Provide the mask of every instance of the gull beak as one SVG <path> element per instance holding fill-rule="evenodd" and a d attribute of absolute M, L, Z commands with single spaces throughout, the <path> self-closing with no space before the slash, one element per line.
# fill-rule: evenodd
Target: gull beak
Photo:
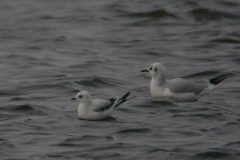
<path fill-rule="evenodd" d="M 149 72 L 149 70 L 145 69 L 144 69 L 139 72 Z"/>
<path fill-rule="evenodd" d="M 76 98 L 71 98 L 71 100 L 76 100 Z"/>

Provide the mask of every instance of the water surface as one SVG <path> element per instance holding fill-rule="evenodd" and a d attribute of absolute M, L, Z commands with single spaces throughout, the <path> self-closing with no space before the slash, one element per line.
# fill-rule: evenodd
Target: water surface
<path fill-rule="evenodd" d="M 0 98 L 1 102 L 0 111 L 0 156 L 2 160 L 63 159 L 136 159 L 195 160 L 207 159 L 238 160 L 240 156 L 240 138 L 239 134 L 240 120 L 240 87 L 239 83 L 240 47 L 240 3 L 236 0 L 221 0 L 203 1 L 185 0 L 143 1 L 139 0 L 131 1 L 106 0 L 102 1 L 53 0 L 49 1 L 24 0 L 20 1 L 0 1 L 0 12 Z M 219 86 L 203 97 L 198 102 L 186 103 L 173 102 L 165 100 L 159 101 L 152 100 L 149 92 L 150 75 L 139 72 L 154 62 L 160 62 L 165 66 L 168 78 L 182 77 L 192 80 L 207 79 L 222 74 L 234 73 L 231 77 L 222 82 Z M 125 103 L 115 111 L 112 117 L 103 121 L 86 121 L 77 119 L 77 103 L 70 100 L 78 91 L 83 89 L 89 91 L 94 98 L 117 98 L 130 91 L 132 96 L 138 96 Z"/>

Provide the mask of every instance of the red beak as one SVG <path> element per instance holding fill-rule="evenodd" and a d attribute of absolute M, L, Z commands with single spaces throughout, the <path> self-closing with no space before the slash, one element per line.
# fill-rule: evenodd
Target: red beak
<path fill-rule="evenodd" d="M 145 69 L 144 69 L 139 72 L 149 72 L 149 70 Z"/>

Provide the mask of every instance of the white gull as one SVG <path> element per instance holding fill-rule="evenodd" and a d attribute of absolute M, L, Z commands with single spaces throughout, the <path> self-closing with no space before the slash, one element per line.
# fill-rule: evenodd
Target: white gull
<path fill-rule="evenodd" d="M 91 95 L 86 91 L 82 90 L 84 91 L 81 91 L 73 98 L 70 100 L 77 100 L 80 102 L 78 108 L 78 118 L 82 119 L 91 120 L 99 120 L 104 119 L 108 117 L 112 114 L 113 110 L 115 109 L 121 104 L 126 101 L 128 96 L 129 96 L 130 92 L 127 93 L 123 96 L 117 100 L 115 98 L 107 99 L 108 100 L 100 99 L 92 99 Z"/>
<path fill-rule="evenodd" d="M 141 70 L 141 72 L 148 72 L 152 75 L 152 79 L 150 84 L 150 88 L 151 96 L 154 98 L 171 98 L 176 100 L 185 101 L 195 101 L 203 95 L 214 88 L 222 81 L 228 77 L 226 76 L 220 76 L 212 79 L 199 81 L 191 81 L 180 78 L 178 78 L 167 80 L 166 78 L 166 74 L 164 66 L 160 63 L 154 63 L 150 65 L 148 69 Z"/>

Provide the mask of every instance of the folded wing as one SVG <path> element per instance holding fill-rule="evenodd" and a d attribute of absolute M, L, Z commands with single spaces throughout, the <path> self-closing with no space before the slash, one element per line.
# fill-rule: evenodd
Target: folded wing
<path fill-rule="evenodd" d="M 97 112 L 101 112 L 109 110 L 114 104 L 116 100 L 117 99 L 112 98 L 107 100 L 98 99 L 94 99 L 92 102 L 92 106 L 94 111 Z"/>

